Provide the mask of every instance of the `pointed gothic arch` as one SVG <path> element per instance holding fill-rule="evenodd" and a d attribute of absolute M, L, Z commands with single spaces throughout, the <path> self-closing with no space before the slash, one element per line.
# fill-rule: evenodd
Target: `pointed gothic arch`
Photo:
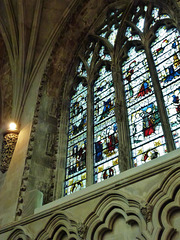
<path fill-rule="evenodd" d="M 175 27 L 176 23 L 170 16 L 166 7 L 158 6 L 154 3 L 143 3 L 139 1 L 137 5 L 132 3 L 124 10 L 124 6 L 120 8 L 115 5 L 106 10 L 106 16 L 99 26 L 96 25 L 94 33 L 85 40 L 79 54 L 81 61 L 80 65 L 76 67 L 75 77 L 86 79 L 87 85 L 87 89 L 86 96 L 82 97 L 87 101 L 87 113 L 86 128 L 87 134 L 83 141 L 87 143 L 86 144 L 83 155 L 83 148 L 74 143 L 73 147 L 76 147 L 76 156 L 72 154 L 74 159 L 74 164 L 66 170 L 66 180 L 67 185 L 72 187 L 64 194 L 69 194 L 84 187 L 82 182 L 87 178 L 87 185 L 104 180 L 127 169 L 131 166 L 135 167 L 165 154 L 173 150 L 178 147 L 179 137 L 179 127 L 171 128 L 173 124 L 178 125 L 178 111 L 179 97 L 176 96 L 177 102 L 169 102 L 165 105 L 165 98 L 175 96 L 172 90 L 167 90 L 162 89 L 161 82 L 166 82 L 167 79 L 173 80 L 169 85 L 171 89 L 174 83 L 179 84 L 174 91 L 179 93 L 180 77 L 179 71 L 180 60 L 178 31 Z M 165 39 L 167 41 L 173 58 L 172 62 L 177 69 L 171 73 L 171 65 L 168 66 L 169 72 L 164 70 L 163 77 L 160 77 L 156 57 L 163 52 L 164 62 L 168 61 L 168 54 L 166 51 Z M 74 174 L 82 170 L 79 166 L 81 162 L 82 155 L 87 161 L 83 168 L 88 166 L 79 179 L 74 179 Z M 109 120 L 103 121 L 104 127 L 99 123 L 104 112 L 103 118 L 111 114 L 112 109 L 114 112 L 114 120 L 106 125 Z M 111 84 L 111 80 L 115 93 L 113 101 L 109 92 L 110 86 L 106 89 L 105 83 Z M 110 158 L 116 151 L 116 146 L 112 143 L 116 138 L 118 144 L 116 158 L 112 159 L 110 163 Z M 80 129 L 81 123 L 77 126 L 70 123 L 70 128 Z M 106 130 L 112 125 L 112 133 L 105 133 L 102 129 Z M 99 110 L 99 120 L 96 122 L 96 110 Z M 97 99 L 98 91 L 103 93 Z M 99 81 L 99 86 L 92 88 L 96 85 L 96 81 Z M 96 124 L 100 130 L 96 134 Z M 116 130 L 113 130 L 113 124 L 117 125 Z M 174 106 L 174 112 L 168 115 Z M 77 100 L 79 106 L 83 103 Z M 68 134 L 71 139 L 72 131 Z M 100 135 L 100 140 L 95 138 Z M 81 130 L 76 132 L 77 136 Z M 173 37 L 166 39 L 173 34 Z M 73 106 L 70 106 L 71 112 Z M 83 119 L 77 121 L 83 122 Z M 162 34 L 166 34 L 165 38 Z M 155 46 L 153 50 L 151 46 Z M 170 110 L 165 110 L 169 107 Z M 160 32 L 164 29 L 163 33 Z"/>

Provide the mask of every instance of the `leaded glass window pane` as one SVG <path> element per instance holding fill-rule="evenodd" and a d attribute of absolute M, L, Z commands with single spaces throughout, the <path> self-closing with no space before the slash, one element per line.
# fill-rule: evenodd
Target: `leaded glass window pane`
<path fill-rule="evenodd" d="M 133 46 L 128 53 L 128 58 L 123 64 L 122 68 L 124 84 L 128 114 L 129 125 L 133 159 L 134 167 L 142 164 L 166 153 L 165 141 L 161 124 L 154 91 L 152 84 L 146 57 L 144 50 L 139 51 L 137 52 Z"/>
<path fill-rule="evenodd" d="M 128 132 L 118 138 L 117 127 L 125 129 L 124 124 L 116 123 L 116 119 L 114 110 L 115 102 L 115 89 L 114 89 L 111 69 L 118 69 L 120 62 L 123 57 L 122 71 L 127 111 L 127 124 L 129 128 L 131 146 L 134 166 L 138 166 L 144 163 L 163 155 L 167 152 L 166 144 L 160 117 L 158 105 L 161 111 L 161 120 L 166 118 L 163 104 L 167 110 L 167 114 L 169 118 L 169 123 L 165 122 L 163 126 L 170 124 L 173 137 L 177 148 L 180 147 L 179 134 L 180 136 L 180 105 L 179 101 L 180 95 L 180 39 L 179 32 L 174 28 L 170 29 L 170 17 L 160 8 L 153 6 L 153 3 L 143 4 L 143 3 L 130 11 L 128 16 L 124 15 L 122 9 L 109 9 L 106 18 L 95 31 L 96 36 L 90 36 L 85 44 L 84 55 L 81 54 L 83 61 L 79 65 L 76 72 L 77 76 L 83 80 L 88 81 L 88 86 L 94 89 L 88 89 L 88 93 L 94 93 L 92 103 L 88 104 L 88 112 L 89 116 L 93 115 L 94 131 L 89 139 L 94 135 L 94 142 L 86 143 L 87 133 L 87 87 L 82 83 L 79 84 L 75 93 L 71 100 L 68 148 L 66 172 L 65 194 L 69 194 L 78 190 L 86 186 L 86 144 L 93 144 L 94 148 L 93 156 L 94 162 L 94 176 L 95 182 L 100 182 L 119 173 L 118 154 L 118 146 L 120 139 L 125 139 L 129 136 Z M 150 73 L 146 53 L 148 44 L 152 44 L 150 46 L 160 83 L 163 99 L 158 98 L 158 103 L 156 97 L 159 90 L 154 78 L 156 74 L 151 69 L 151 75 Z M 124 103 L 124 96 L 121 91 L 117 90 L 118 102 Z M 118 46 L 117 37 L 120 37 L 120 47 L 114 48 L 116 43 Z M 168 149 L 172 149 L 175 147 L 168 141 Z M 121 25 L 122 19 L 126 27 L 126 32 Z M 121 59 L 111 59 L 118 56 L 120 53 Z M 172 133 L 168 129 L 166 136 Z M 94 116 L 91 110 L 94 105 Z M 92 87 L 91 81 L 95 81 Z M 89 124 L 89 130 L 93 126 Z M 114 51 L 118 49 L 118 53 Z M 122 85 L 117 82 L 117 85 Z"/>
<path fill-rule="evenodd" d="M 123 13 L 122 12 L 120 9 L 113 9 L 108 12 L 107 17 L 105 21 L 102 25 L 96 32 L 98 35 L 104 38 L 108 39 L 111 44 L 114 45 L 115 43 L 116 38 L 119 26 L 120 25 Z"/>
<path fill-rule="evenodd" d="M 179 44 L 180 37 L 179 33 L 176 29 L 172 29 L 168 30 L 165 26 L 161 26 L 156 33 L 156 39 L 152 45 L 151 50 L 153 54 L 154 61 L 156 66 L 161 87 L 164 98 L 164 102 L 166 107 L 169 118 L 171 128 L 176 147 L 178 148 L 180 147 L 180 143 L 179 139 L 180 135 L 180 105 L 179 101 L 180 89 L 180 42 Z"/>
<path fill-rule="evenodd" d="M 99 78 L 95 81 L 94 86 L 94 155 L 95 177 L 95 182 L 100 182 L 106 179 L 119 173 L 118 158 L 118 140 L 117 127 L 114 110 L 115 98 L 114 88 L 112 78 L 112 74 L 106 70 L 105 66 L 100 69 Z"/>
<path fill-rule="evenodd" d="M 86 146 L 87 114 L 87 87 L 80 83 L 77 88 L 75 93 L 71 100 L 70 107 L 69 134 L 67 159 L 66 170 L 65 191 L 65 195 L 69 195 L 69 194 L 79 190 L 86 187 Z"/>

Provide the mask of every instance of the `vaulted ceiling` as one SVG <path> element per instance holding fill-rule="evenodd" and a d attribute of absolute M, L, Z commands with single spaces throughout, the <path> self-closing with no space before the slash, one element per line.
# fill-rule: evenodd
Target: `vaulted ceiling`
<path fill-rule="evenodd" d="M 61 87 L 63 77 L 70 68 L 73 56 L 75 55 L 84 37 L 100 14 L 103 8 L 110 3 L 120 2 L 128 5 L 131 1 L 123 0 L 120 1 L 114 0 L 41 0 L 0 0 L 0 116 L 3 121 L 11 117 L 18 120 L 20 119 L 30 90 L 34 81 L 40 81 L 49 58 L 50 64 L 48 74 L 51 79 L 49 87 L 49 94 L 54 94 L 58 95 Z"/>
<path fill-rule="evenodd" d="M 83 9 L 83 4 L 85 4 L 89 1 L 79 0 L 50 0 L 0 0 L 0 31 L 1 35 L 0 40 L 0 61 L 1 69 L 0 73 L 1 101 L 1 118 L 5 119 L 11 116 L 15 119 L 20 119 L 29 91 L 39 72 L 45 68 L 48 59 L 54 48 L 54 55 L 56 55 L 53 60 L 54 65 L 51 71 L 53 75 L 56 71 L 60 77 L 65 64 L 67 67 L 67 49 L 71 54 L 75 44 L 77 47 L 77 33 L 85 31 L 92 21 L 87 15 L 87 12 L 91 11 L 97 7 L 97 1 L 91 1 L 90 5 Z M 59 55 L 55 51 L 61 51 L 61 56 L 58 62 Z M 76 11 L 80 15 L 79 19 L 76 18 L 75 13 Z M 71 37 L 68 37 L 67 32 L 71 31 Z M 98 4 L 103 4 L 100 0 Z M 82 15 L 84 19 L 82 21 Z"/>
<path fill-rule="evenodd" d="M 0 0 L 0 34 L 1 32 L 0 41 L 0 73 L 1 103 L 0 107 L 1 111 L 1 118 L 9 118 L 12 114 L 14 119 L 19 119 L 20 117 L 29 91 L 37 73 L 42 66 L 45 65 L 55 43 L 61 31 L 62 23 L 68 19 L 69 13 L 76 3 L 76 1 L 66 0 L 61 1 L 53 0 L 50 1 L 46 0 L 30 0 L 32 1 L 24 0 Z"/>

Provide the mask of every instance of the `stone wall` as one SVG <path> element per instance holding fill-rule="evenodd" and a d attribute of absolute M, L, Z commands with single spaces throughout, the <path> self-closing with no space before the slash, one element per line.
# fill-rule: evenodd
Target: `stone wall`
<path fill-rule="evenodd" d="M 46 21 L 44 21 L 39 29 L 38 43 L 34 59 L 38 59 L 39 52 L 41 52 L 39 59 L 44 61 L 36 65 L 36 71 L 32 75 L 31 80 L 34 79 L 25 102 L 21 119 L 21 130 L 13 158 L 8 172 L 4 174 L 0 173 L 0 240 L 23 240 L 74 239 L 99 240 L 122 239 L 126 240 L 139 239 L 165 240 L 169 239 L 180 240 L 180 167 L 179 160 L 180 150 L 176 150 L 164 156 L 136 168 L 125 171 L 119 175 L 94 185 L 68 196 L 60 198 L 54 186 L 54 169 L 65 166 L 56 166 L 56 159 L 57 145 L 54 149 L 54 140 L 57 144 L 56 132 L 59 126 L 56 101 L 60 101 L 63 95 L 65 76 L 71 69 L 72 60 L 77 53 L 79 42 L 84 39 L 91 26 L 97 19 L 102 9 L 110 3 L 119 2 L 114 0 L 102 1 L 91 0 L 93 1 L 81 1 L 82 5 L 76 3 L 76 13 L 62 15 L 61 23 L 59 15 L 65 10 L 57 11 L 51 6 L 47 7 L 47 0 L 42 12 L 44 17 L 53 12 L 54 16 L 52 24 L 59 20 L 59 28 L 54 30 L 48 43 L 44 45 L 47 35 L 45 31 Z M 9 92 L 5 95 L 3 108 L 7 108 L 3 115 L 6 120 L 10 117 L 12 105 L 12 85 L 9 66 L 6 62 L 4 74 L 3 87 L 9 86 Z M 50 69 L 43 74 L 51 52 L 52 51 Z M 48 25 L 48 33 L 50 32 L 52 25 Z M 68 6 L 68 0 L 64 4 Z M 15 111 L 17 106 L 13 105 Z M 121 3 L 126 4 L 126 0 Z M 44 82 L 44 78 L 49 80 Z"/>
<path fill-rule="evenodd" d="M 166 240 L 170 239 L 174 240 L 178 240 L 180 236 L 180 231 L 179 227 L 180 219 L 180 166 L 179 162 L 180 158 L 180 150 L 176 150 L 168 154 L 155 160 L 133 169 L 128 170 L 122 174 L 106 180 L 98 184 L 95 184 L 85 189 L 40 207 L 36 208 L 34 214 L 19 221 L 10 224 L 1 228 L 0 233 L 0 239 L 7 240 L 16 240 L 21 239 L 26 240 L 67 239 L 106 240 L 119 239 L 130 240 L 135 239 L 160 240 L 158 239 Z"/>

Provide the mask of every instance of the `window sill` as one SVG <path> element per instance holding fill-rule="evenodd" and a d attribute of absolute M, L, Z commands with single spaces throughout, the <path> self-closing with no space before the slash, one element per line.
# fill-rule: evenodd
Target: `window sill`
<path fill-rule="evenodd" d="M 105 180 L 99 183 L 94 184 L 86 188 L 67 196 L 61 198 L 52 202 L 35 209 L 34 213 L 47 212 L 51 207 L 51 211 L 61 208 L 65 209 L 86 201 L 92 198 L 100 196 L 104 193 L 109 190 L 118 188 L 119 189 L 125 186 L 127 186 L 140 180 L 150 177 L 159 173 L 167 170 L 173 166 L 180 161 L 180 148 L 165 155 L 151 161 L 140 166 L 130 169 L 115 176 L 111 178 Z"/>

